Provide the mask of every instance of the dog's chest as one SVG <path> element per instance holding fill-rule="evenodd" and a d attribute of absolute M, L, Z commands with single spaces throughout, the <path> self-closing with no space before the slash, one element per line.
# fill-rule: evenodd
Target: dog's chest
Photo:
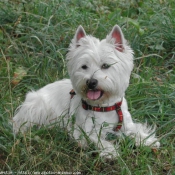
<path fill-rule="evenodd" d="M 74 116 L 75 118 L 75 125 L 82 127 L 86 132 L 90 132 L 95 129 L 99 130 L 102 129 L 107 131 L 108 132 L 112 131 L 115 126 L 117 125 L 119 120 L 117 112 L 115 110 L 106 112 L 100 112 L 89 110 L 87 110 L 83 109 L 82 105 L 81 100 L 82 99 L 77 96 L 74 96 L 76 97 L 72 99 L 70 107 L 69 116 Z"/>
<path fill-rule="evenodd" d="M 109 131 L 113 130 L 114 126 L 118 123 L 118 116 L 116 112 L 117 111 L 103 112 L 87 111 L 82 108 L 81 108 L 77 111 L 76 118 L 76 124 L 80 126 L 84 126 L 85 130 L 88 132 L 89 132 L 94 129 L 94 128 L 98 130 L 102 129 L 108 131 Z"/>

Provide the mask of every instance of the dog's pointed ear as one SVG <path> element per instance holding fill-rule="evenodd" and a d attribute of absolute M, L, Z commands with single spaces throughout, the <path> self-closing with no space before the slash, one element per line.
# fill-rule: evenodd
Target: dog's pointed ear
<path fill-rule="evenodd" d="M 110 34 L 109 35 L 110 39 L 114 39 L 114 44 L 116 45 L 116 49 L 121 52 L 123 52 L 124 48 L 124 40 L 125 42 L 124 36 L 121 29 L 118 25 L 115 25 L 112 30 Z"/>
<path fill-rule="evenodd" d="M 79 40 L 87 35 L 86 34 L 86 33 L 83 27 L 80 25 L 77 29 L 76 33 L 74 38 L 75 38 L 76 43 L 78 43 Z M 76 45 L 79 46 L 78 44 Z"/>

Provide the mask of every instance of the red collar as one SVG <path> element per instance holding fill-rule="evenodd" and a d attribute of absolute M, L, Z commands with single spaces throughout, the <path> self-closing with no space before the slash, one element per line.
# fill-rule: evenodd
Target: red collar
<path fill-rule="evenodd" d="M 115 110 L 118 115 L 119 119 L 117 126 L 112 130 L 117 131 L 119 131 L 121 129 L 123 121 L 123 113 L 121 109 L 122 101 L 119 102 L 114 104 L 113 106 L 103 107 L 94 106 L 88 105 L 83 99 L 82 102 L 82 107 L 86 110 L 90 110 L 98 112 L 107 112 Z M 70 90 L 71 100 L 75 94 L 76 95 L 75 91 L 72 88 L 71 92 Z"/>
<path fill-rule="evenodd" d="M 119 102 L 114 104 L 113 106 L 103 107 L 94 106 L 88 105 L 83 99 L 82 102 L 82 107 L 86 110 L 90 110 L 98 112 L 107 112 L 115 110 L 117 112 L 119 119 L 117 126 L 112 130 L 117 131 L 119 131 L 121 129 L 123 121 L 123 114 L 121 108 L 122 101 Z"/>

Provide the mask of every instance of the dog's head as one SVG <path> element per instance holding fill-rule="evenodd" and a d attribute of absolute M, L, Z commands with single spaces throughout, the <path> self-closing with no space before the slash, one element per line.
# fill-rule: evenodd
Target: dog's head
<path fill-rule="evenodd" d="M 130 75 L 133 68 L 133 51 L 128 45 L 119 26 L 115 25 L 112 30 L 106 38 L 100 41 L 100 40 L 92 36 L 86 35 L 86 34 L 82 26 L 79 26 L 74 37 L 71 42 L 67 56 L 67 62 L 68 72 L 74 89 L 77 94 L 81 95 L 81 98 L 85 100 L 91 104 L 96 104 L 111 103 L 116 100 L 123 97 L 125 92 L 129 84 Z"/>

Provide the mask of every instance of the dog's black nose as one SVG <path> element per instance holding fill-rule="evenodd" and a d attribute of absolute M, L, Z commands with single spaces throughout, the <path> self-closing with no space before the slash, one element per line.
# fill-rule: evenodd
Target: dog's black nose
<path fill-rule="evenodd" d="M 98 81 L 95 79 L 89 79 L 91 80 L 87 80 L 86 83 L 89 89 L 95 89 L 97 87 Z"/>

